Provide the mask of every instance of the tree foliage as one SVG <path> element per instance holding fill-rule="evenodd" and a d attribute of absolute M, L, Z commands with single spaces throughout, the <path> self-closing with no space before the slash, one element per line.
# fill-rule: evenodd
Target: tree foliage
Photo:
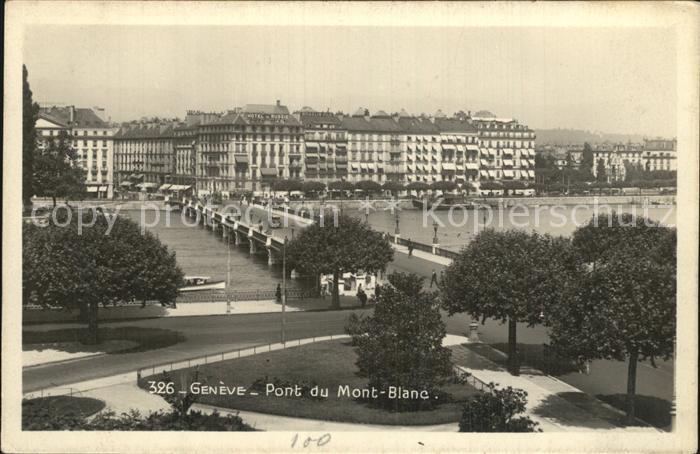
<path fill-rule="evenodd" d="M 553 307 L 548 314 L 548 322 L 551 328 L 551 344 L 558 352 L 580 360 L 605 359 L 628 360 L 627 409 L 628 422 L 634 422 L 636 383 L 636 369 L 638 360 L 661 358 L 667 359 L 673 354 L 676 332 L 676 230 L 660 226 L 655 222 L 628 214 L 616 216 L 614 212 L 612 216 L 600 216 L 575 232 L 573 244 L 578 256 L 590 265 L 574 280 L 570 281 L 562 303 Z"/>
<path fill-rule="evenodd" d="M 436 181 L 438 182 L 433 182 L 430 186 L 430 188 L 434 190 L 447 191 L 452 191 L 456 189 L 457 189 L 457 184 L 453 181 Z"/>
<path fill-rule="evenodd" d="M 113 224 L 110 231 L 109 220 L 101 213 L 60 210 L 60 215 L 56 212 L 55 221 L 44 227 L 28 224 L 23 225 L 23 260 L 22 264 L 23 304 L 36 304 L 45 307 L 62 307 L 69 310 L 77 309 L 81 311 L 83 321 L 88 321 L 91 342 L 97 342 L 97 315 L 98 307 L 121 301 L 140 300 L 157 300 L 164 304 L 174 304 L 184 275 L 177 265 L 174 254 L 150 232 L 141 233 L 138 226 L 133 221 L 119 217 L 111 220 Z"/>
<path fill-rule="evenodd" d="M 33 95 L 28 80 L 28 72 L 26 66 L 23 65 L 22 69 L 23 75 L 23 130 L 22 134 L 23 154 L 22 169 L 23 173 L 22 178 L 22 196 L 24 207 L 31 206 L 31 198 L 34 194 L 33 173 L 34 165 L 34 161 L 37 145 L 37 139 L 35 126 L 38 118 L 39 108 L 38 104 L 33 101 Z"/>
<path fill-rule="evenodd" d="M 301 190 L 305 193 L 317 192 L 321 192 L 325 190 L 327 186 L 323 183 L 318 181 L 304 181 L 302 184 L 302 188 Z"/>
<path fill-rule="evenodd" d="M 382 186 L 378 183 L 374 181 L 370 180 L 362 180 L 355 183 L 355 188 L 361 190 L 368 192 L 377 192 L 381 190 Z"/>
<path fill-rule="evenodd" d="M 384 393 L 376 403 L 395 410 L 422 409 L 432 408 L 439 400 L 434 397 L 441 397 L 440 385 L 453 374 L 450 358 L 450 350 L 441 345 L 447 328 L 441 318 L 440 309 L 433 295 L 422 291 L 422 278 L 414 274 L 394 273 L 388 276 L 390 285 L 383 285 L 373 316 L 351 322 L 348 331 L 352 336 L 358 357 L 357 364 L 360 375 L 368 378 L 368 386 L 386 392 L 390 386 L 429 391 L 430 399 L 390 399 Z"/>
<path fill-rule="evenodd" d="M 562 292 L 561 281 L 575 271 L 575 263 L 572 258 L 568 239 L 514 230 L 500 232 L 490 229 L 482 232 L 468 245 L 445 271 L 443 281 L 440 285 L 442 305 L 450 314 L 465 312 L 482 319 L 482 323 L 489 318 L 509 323 L 509 356 L 511 372 L 518 373 L 516 353 L 516 322 L 523 322 L 531 326 L 541 323 L 541 315 L 549 307 L 559 302 Z"/>
<path fill-rule="evenodd" d="M 328 186 L 329 190 L 346 191 L 352 191 L 355 187 L 355 185 L 351 182 L 343 180 L 336 180 L 338 181 L 333 181 L 328 184 Z"/>
<path fill-rule="evenodd" d="M 602 182 L 607 181 L 607 176 L 606 169 L 603 158 L 599 158 L 597 161 L 596 166 L 596 179 L 598 182 Z"/>
<path fill-rule="evenodd" d="M 307 227 L 287 246 L 287 257 L 292 268 L 316 276 L 320 274 L 333 274 L 336 284 L 343 272 L 356 272 L 360 270 L 371 273 L 383 270 L 393 257 L 393 250 L 388 240 L 384 238 L 382 234 L 373 230 L 367 225 L 359 220 L 348 216 L 340 215 L 336 220 L 326 219 L 323 226 L 317 223 Z M 338 287 L 334 284 L 332 303 L 336 308 L 339 304 Z"/>
<path fill-rule="evenodd" d="M 490 391 L 472 396 L 465 406 L 459 424 L 459 432 L 536 432 L 541 430 L 537 428 L 538 424 L 526 416 L 517 416 L 525 412 L 527 401 L 527 391 L 510 387 L 498 389 L 491 385 Z"/>
<path fill-rule="evenodd" d="M 286 192 L 288 193 L 294 191 L 301 191 L 303 188 L 302 182 L 298 180 L 292 179 L 277 179 L 272 184 L 272 190 L 278 192 Z"/>
<path fill-rule="evenodd" d="M 406 187 L 406 189 L 413 190 L 421 191 L 422 190 L 426 190 L 430 188 L 430 185 L 424 182 L 414 181 L 416 182 L 410 182 Z"/>
<path fill-rule="evenodd" d="M 399 182 L 393 181 L 386 181 L 386 182 L 382 184 L 382 189 L 386 191 L 390 191 L 392 194 L 397 195 L 398 193 L 399 192 L 404 190 L 405 188 L 403 184 Z"/>
<path fill-rule="evenodd" d="M 57 198 L 79 199 L 85 194 L 85 172 L 77 162 L 77 154 L 71 147 L 70 138 L 65 131 L 60 131 L 59 135 L 53 140 L 49 141 L 48 146 L 34 157 L 34 179 L 33 183 L 35 194 L 40 196 L 51 197 L 55 207 Z"/>

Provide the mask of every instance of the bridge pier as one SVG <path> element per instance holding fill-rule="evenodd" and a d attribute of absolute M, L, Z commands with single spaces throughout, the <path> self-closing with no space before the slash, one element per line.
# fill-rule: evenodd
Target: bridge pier
<path fill-rule="evenodd" d="M 228 233 L 229 228 L 226 224 L 222 224 L 222 237 L 225 239 L 227 239 L 229 235 L 229 231 Z"/>
<path fill-rule="evenodd" d="M 268 257 L 268 265 L 270 266 L 275 265 L 281 263 L 281 259 L 277 253 L 273 248 L 269 247 L 267 247 Z"/>
<path fill-rule="evenodd" d="M 250 254 L 256 254 L 257 252 L 257 243 L 252 237 L 252 235 L 249 235 L 249 250 Z"/>
<path fill-rule="evenodd" d="M 240 246 L 242 242 L 242 235 L 237 229 L 238 225 L 236 224 L 235 223 L 233 231 L 234 237 L 234 243 L 236 246 Z"/>

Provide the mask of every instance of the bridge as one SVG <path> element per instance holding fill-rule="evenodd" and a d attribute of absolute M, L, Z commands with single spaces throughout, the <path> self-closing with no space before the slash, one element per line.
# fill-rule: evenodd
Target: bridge
<path fill-rule="evenodd" d="M 176 207 L 183 211 L 187 217 L 215 234 L 220 234 L 236 246 L 248 246 L 250 254 L 267 254 L 269 265 L 281 263 L 285 241 L 292 240 L 296 227 L 289 227 L 288 216 L 284 213 L 279 213 L 283 226 L 279 228 L 271 228 L 269 224 L 269 211 L 253 205 L 249 205 L 234 212 L 222 212 L 215 206 L 206 206 L 188 199 L 170 200 L 166 203 L 172 207 Z M 299 229 L 316 221 L 309 219 L 303 219 L 298 228 Z M 277 214 L 274 210 L 271 214 Z"/>

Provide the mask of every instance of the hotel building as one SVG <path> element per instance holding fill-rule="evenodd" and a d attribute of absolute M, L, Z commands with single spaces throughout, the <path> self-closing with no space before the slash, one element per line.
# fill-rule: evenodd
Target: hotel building
<path fill-rule="evenodd" d="M 118 129 L 107 122 L 104 116 L 104 108 L 78 108 L 72 106 L 41 107 L 36 125 L 39 149 L 44 149 L 52 139 L 58 137 L 61 131 L 65 131 L 69 136 L 69 141 L 72 147 L 76 151 L 78 162 L 85 172 L 85 182 L 88 196 L 92 198 L 112 198 L 114 189 L 114 166 L 113 137 Z"/>

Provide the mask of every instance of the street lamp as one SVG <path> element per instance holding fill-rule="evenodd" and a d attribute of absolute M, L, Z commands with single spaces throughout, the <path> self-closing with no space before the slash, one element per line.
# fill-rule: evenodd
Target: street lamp
<path fill-rule="evenodd" d="M 286 294 L 286 251 L 287 237 L 285 234 L 283 245 L 283 254 L 282 268 L 283 274 L 282 297 L 282 306 L 281 329 L 281 342 L 284 346 L 286 344 L 285 333 Z"/>
<path fill-rule="evenodd" d="M 400 234 L 399 222 L 400 222 L 399 212 L 398 209 L 395 213 L 395 234 L 398 235 Z"/>
<path fill-rule="evenodd" d="M 434 221 L 433 223 L 434 235 L 433 240 L 433 244 L 438 244 L 438 240 L 437 233 L 439 225 L 438 225 L 437 221 Z"/>

